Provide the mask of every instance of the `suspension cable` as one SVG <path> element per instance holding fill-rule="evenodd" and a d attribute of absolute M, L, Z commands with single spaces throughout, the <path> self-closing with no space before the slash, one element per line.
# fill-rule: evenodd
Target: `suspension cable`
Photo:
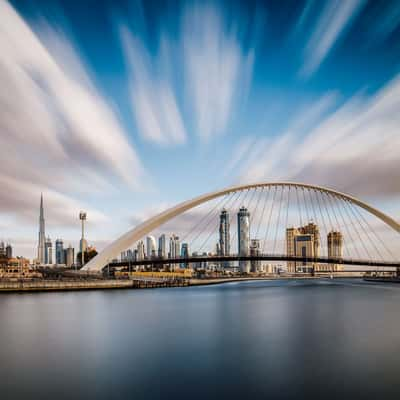
<path fill-rule="evenodd" d="M 345 198 L 343 204 L 347 207 L 344 207 L 344 209 L 353 227 L 356 231 L 357 234 L 360 241 L 360 243 L 363 247 L 369 259 L 370 258 L 371 260 L 371 257 L 366 246 L 365 245 L 364 241 L 363 241 L 359 231 L 355 227 L 355 225 L 351 216 L 347 209 L 348 204 L 346 203 L 349 202 Z"/>
<path fill-rule="evenodd" d="M 358 258 L 360 259 L 362 258 L 356 245 L 356 241 L 355 241 L 351 232 L 351 230 L 342 212 L 342 209 L 340 208 L 344 208 L 343 203 L 345 200 L 341 197 L 333 196 L 333 199 L 334 197 L 336 204 L 339 200 L 339 203 L 340 207 L 338 207 L 339 212 L 343 221 L 343 225 L 347 231 L 349 237 L 352 243 Z"/>
<path fill-rule="evenodd" d="M 285 249 L 286 235 L 286 231 L 288 227 L 288 220 L 290 204 L 290 194 L 291 186 L 288 186 L 287 204 L 286 214 L 285 225 L 284 230 L 285 228 L 285 239 L 283 242 L 283 249 L 282 254 L 285 254 Z"/>
<path fill-rule="evenodd" d="M 301 190 L 302 189 L 304 204 L 307 218 L 307 222 L 306 222 L 307 224 L 310 220 L 308 210 L 305 194 L 304 188 L 302 186 Z"/>
<path fill-rule="evenodd" d="M 334 217 L 334 218 L 336 222 L 338 231 L 340 232 L 341 228 L 338 217 L 337 216 L 335 209 L 335 205 L 332 199 L 333 196 L 329 193 L 327 193 L 327 198 L 329 203 L 330 203 Z M 345 248 L 344 246 L 343 250 L 347 255 L 348 253 L 346 246 Z"/>
<path fill-rule="evenodd" d="M 262 196 L 264 189 L 264 187 L 261 187 L 261 189 L 257 199 L 256 206 L 254 210 L 254 211 L 251 212 L 250 221 L 250 228 L 252 225 L 252 223 L 254 219 L 256 216 L 256 212 L 258 208 L 260 200 Z"/>
<path fill-rule="evenodd" d="M 281 195 L 279 203 L 279 208 L 277 221 L 276 225 L 275 238 L 274 237 L 273 253 L 271 254 L 275 254 L 276 244 L 278 232 L 279 225 L 281 212 L 283 195 L 284 190 L 284 186 L 282 186 L 281 189 Z"/>
<path fill-rule="evenodd" d="M 264 201 L 264 204 L 261 217 L 259 220 L 258 226 L 257 228 L 256 237 L 258 237 L 260 227 L 264 217 L 264 214 L 267 202 L 269 199 L 270 191 L 271 187 L 269 186 L 268 186 L 268 192 Z"/>
<path fill-rule="evenodd" d="M 365 217 L 363 215 L 359 209 L 358 207 L 354 207 L 354 208 L 361 217 L 362 219 L 369 229 L 371 231 L 381 244 L 389 255 L 391 256 L 394 261 L 396 258 L 392 252 L 386 245 L 385 243 L 377 233 L 372 228 Z"/>
<path fill-rule="evenodd" d="M 198 231 L 197 233 L 191 241 L 190 242 L 192 246 L 196 241 L 203 233 L 209 226 L 213 219 L 217 217 L 220 211 L 220 208 L 216 209 L 217 208 L 214 208 L 214 212 L 211 216 L 208 221 L 205 225 L 202 230 Z M 237 193 L 233 192 L 228 196 L 223 196 L 225 197 L 225 201 L 221 204 L 221 203 L 217 204 L 223 207 L 222 208 L 224 207 L 226 203 L 230 201 L 236 194 Z"/>
<path fill-rule="evenodd" d="M 314 190 L 314 195 L 316 196 L 318 207 L 321 217 L 321 218 L 325 232 L 325 236 L 327 237 L 328 233 L 328 231 L 324 215 L 322 211 L 322 208 L 320 203 L 319 194 L 320 192 L 316 190 Z M 328 256 L 328 247 L 327 245 L 326 255 Z"/>
<path fill-rule="evenodd" d="M 269 232 L 271 217 L 272 213 L 275 203 L 275 199 L 277 190 L 277 186 L 274 186 L 274 191 L 272 201 L 269 215 L 268 220 L 266 232 L 263 245 L 263 254 L 264 252 L 264 251 L 267 239 Z"/>
<path fill-rule="evenodd" d="M 227 196 L 221 196 L 221 197 L 218 202 L 215 203 L 214 207 L 203 216 L 199 222 L 199 223 L 193 225 L 182 237 L 182 241 L 186 240 L 188 241 L 189 237 L 194 231 L 197 228 L 217 209 Z M 230 195 L 236 192 L 231 192 L 229 195 Z"/>
<path fill-rule="evenodd" d="M 378 254 L 379 257 L 381 257 L 382 262 L 384 259 L 381 254 L 375 243 L 370 237 L 369 233 L 361 223 L 353 209 L 354 205 L 350 202 L 348 202 L 349 206 L 350 209 L 353 214 L 357 220 L 360 226 L 364 233 L 365 234 L 375 250 Z"/>
<path fill-rule="evenodd" d="M 300 226 L 303 226 L 302 217 L 302 212 L 299 199 L 298 190 L 298 188 L 299 187 L 295 186 L 297 202 L 299 211 L 300 221 Z"/>
<path fill-rule="evenodd" d="M 218 230 L 219 223 L 218 221 L 217 229 L 215 230 L 211 230 L 205 241 L 202 244 L 198 250 L 200 252 L 211 237 L 213 235 L 214 235 L 216 230 Z M 224 209 L 226 205 L 227 207 L 229 202 L 230 203 L 234 196 L 232 196 L 226 203 L 225 201 L 224 207 Z"/>

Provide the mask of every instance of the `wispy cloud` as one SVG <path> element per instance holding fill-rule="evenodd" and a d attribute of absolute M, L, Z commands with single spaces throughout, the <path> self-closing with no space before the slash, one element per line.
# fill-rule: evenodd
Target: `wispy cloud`
<path fill-rule="evenodd" d="M 154 62 L 143 43 L 129 31 L 127 27 L 121 25 L 120 30 L 122 43 L 130 74 L 130 90 L 132 101 L 132 107 L 135 117 L 139 133 L 145 139 L 161 145 L 173 145 L 185 143 L 187 136 L 175 93 L 167 75 L 167 71 L 162 71 L 162 60 L 156 57 Z M 167 41 L 166 39 L 163 46 L 168 46 Z"/>
<path fill-rule="evenodd" d="M 324 116 L 313 127 L 309 127 L 305 135 L 287 133 L 279 136 L 268 146 L 269 152 L 264 154 L 264 160 L 255 159 L 240 172 L 241 180 L 267 179 L 272 180 L 284 179 L 310 182 L 334 187 L 354 194 L 370 196 L 400 195 L 400 160 L 398 156 L 400 149 L 400 78 L 395 78 L 371 98 L 358 94 L 337 109 Z"/>
<path fill-rule="evenodd" d="M 361 10 L 365 3 L 365 0 L 348 0 L 344 1 L 338 0 L 327 1 L 327 2 L 306 46 L 304 52 L 304 63 L 300 72 L 300 75 L 306 78 L 310 76 L 316 71 L 332 49 L 337 41 L 349 26 Z"/>
<path fill-rule="evenodd" d="M 187 8 L 183 17 L 184 54 L 185 72 L 185 79 L 187 94 L 193 102 L 194 116 L 198 135 L 205 141 L 214 135 L 224 134 L 231 117 L 235 104 L 241 96 L 246 96 L 252 76 L 254 60 L 254 48 L 244 49 L 235 26 L 229 25 L 217 8 L 206 5 L 196 5 Z"/>
<path fill-rule="evenodd" d="M 117 114 L 96 89 L 72 45 L 63 34 L 47 25 L 39 26 L 36 35 L 31 29 L 7 2 L 0 0 L 0 105 L 0 148 L 2 189 L 0 193 L 0 213 L 22 216 L 33 203 L 31 198 L 38 198 L 41 191 L 48 192 L 50 211 L 60 223 L 64 223 L 66 216 L 79 210 L 78 203 L 72 196 L 79 193 L 112 187 L 123 183 L 138 189 L 145 171 L 118 118 Z M 105 217 L 101 213 L 91 210 L 93 216 Z"/>

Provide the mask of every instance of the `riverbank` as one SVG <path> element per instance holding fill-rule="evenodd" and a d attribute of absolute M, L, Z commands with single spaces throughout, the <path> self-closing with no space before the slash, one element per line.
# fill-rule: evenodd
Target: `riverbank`
<path fill-rule="evenodd" d="M 13 282 L 9 281 L 0 281 L 0 292 L 30 292 L 53 291 L 87 290 L 100 289 L 110 289 L 133 288 L 133 281 L 117 280 L 109 280 L 81 280 L 83 281 L 76 280 L 72 281 L 62 280 L 48 280 L 26 281 L 18 281 Z"/>
<path fill-rule="evenodd" d="M 0 281 L 0 293 L 13 292 L 32 292 L 55 291 L 87 290 L 106 289 L 138 289 L 151 288 L 172 287 L 195 286 L 214 285 L 233 282 L 254 281 L 259 281 L 303 279 L 307 280 L 312 279 L 331 278 L 330 274 L 313 276 L 297 274 L 298 275 L 281 275 L 269 276 L 247 277 L 207 278 L 200 279 L 196 278 L 181 280 L 166 281 L 145 280 L 117 279 L 95 279 L 73 280 L 64 279 L 58 280 L 46 280 Z M 360 274 L 351 273 L 347 275 L 333 276 L 334 279 L 362 277 Z"/>

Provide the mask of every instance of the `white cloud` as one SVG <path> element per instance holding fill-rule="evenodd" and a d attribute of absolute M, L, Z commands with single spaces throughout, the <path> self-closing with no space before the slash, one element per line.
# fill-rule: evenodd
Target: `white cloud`
<path fill-rule="evenodd" d="M 144 173 L 144 169 L 133 147 L 127 138 L 117 115 L 97 91 L 73 47 L 64 36 L 47 25 L 41 25 L 36 35 L 8 3 L 0 0 L 0 103 L 1 173 L 0 212 L 4 215 L 12 215 L 25 218 L 33 209 L 37 212 L 37 202 L 41 191 L 47 193 L 49 203 L 48 212 L 63 225 L 69 216 L 79 211 L 79 203 L 72 196 L 79 193 L 109 189 L 123 183 L 138 190 Z M 104 221 L 105 215 L 90 208 L 94 220 Z"/>
<path fill-rule="evenodd" d="M 161 145 L 175 145 L 184 143 L 186 140 L 186 132 L 175 94 L 167 77 L 155 78 L 155 67 L 151 61 L 150 56 L 147 51 L 138 38 L 133 36 L 123 25 L 120 29 L 124 52 L 130 71 L 131 86 L 130 90 L 132 101 L 132 105 L 138 129 L 143 138 Z M 162 71 L 158 71 L 158 75 L 163 76 Z"/>
<path fill-rule="evenodd" d="M 400 191 L 400 159 L 398 155 L 400 151 L 400 137 L 398 130 L 400 123 L 400 77 L 390 82 L 371 98 L 367 98 L 358 94 L 334 111 L 321 118 L 319 122 L 304 135 L 299 131 L 292 129 L 272 141 L 265 150 L 263 159 L 256 157 L 238 173 L 242 181 L 266 180 L 277 180 L 281 179 L 302 181 L 329 186 L 354 194 L 373 197 L 398 195 Z M 264 139 L 260 139 L 255 147 L 265 146 Z"/>
<path fill-rule="evenodd" d="M 246 97 L 251 78 L 254 60 L 254 49 L 244 50 L 234 27 L 228 25 L 216 8 L 205 5 L 196 5 L 186 9 L 183 19 L 183 24 L 185 79 L 187 94 L 193 101 L 194 116 L 198 135 L 206 141 L 212 136 L 224 133 L 232 116 L 235 104 L 240 98 Z"/>
<path fill-rule="evenodd" d="M 337 0 L 326 1 L 325 7 L 309 40 L 305 48 L 304 55 L 305 60 L 300 73 L 303 77 L 309 77 L 316 71 L 332 49 L 336 42 L 349 26 L 365 4 L 365 0 L 347 0 L 345 1 Z"/>

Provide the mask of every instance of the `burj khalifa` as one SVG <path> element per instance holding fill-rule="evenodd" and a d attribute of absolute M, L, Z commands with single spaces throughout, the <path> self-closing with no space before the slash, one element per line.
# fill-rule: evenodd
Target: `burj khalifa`
<path fill-rule="evenodd" d="M 43 264 L 45 263 L 45 222 L 44 215 L 43 200 L 43 196 L 41 193 L 40 208 L 39 227 L 38 248 L 38 263 Z"/>

